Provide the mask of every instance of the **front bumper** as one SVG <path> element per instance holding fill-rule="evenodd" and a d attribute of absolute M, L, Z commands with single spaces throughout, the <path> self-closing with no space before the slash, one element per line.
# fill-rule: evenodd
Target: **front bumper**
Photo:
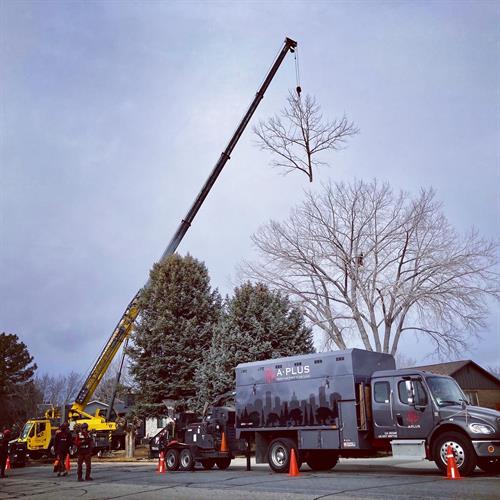
<path fill-rule="evenodd" d="M 500 443 L 499 439 L 494 441 L 472 441 L 475 451 L 478 457 L 500 457 Z"/>

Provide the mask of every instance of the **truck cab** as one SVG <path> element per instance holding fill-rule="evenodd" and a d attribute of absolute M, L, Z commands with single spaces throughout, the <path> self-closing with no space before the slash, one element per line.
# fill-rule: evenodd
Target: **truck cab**
<path fill-rule="evenodd" d="M 32 419 L 26 422 L 20 435 L 16 441 L 15 445 L 11 447 L 12 451 L 18 450 L 20 454 L 23 449 L 24 451 L 24 455 L 28 454 L 32 458 L 36 459 L 49 454 L 54 434 L 58 427 L 58 421 L 48 418 L 41 418 L 39 419 Z"/>
<path fill-rule="evenodd" d="M 390 441 L 394 455 L 407 455 L 434 460 L 439 469 L 445 472 L 447 463 L 446 456 L 447 448 L 451 445 L 461 474 L 470 474 L 477 465 L 487 471 L 498 471 L 500 460 L 500 413 L 494 410 L 470 405 L 464 392 L 452 377 L 411 370 L 391 370 L 374 372 L 371 383 L 373 426 L 374 440 Z"/>

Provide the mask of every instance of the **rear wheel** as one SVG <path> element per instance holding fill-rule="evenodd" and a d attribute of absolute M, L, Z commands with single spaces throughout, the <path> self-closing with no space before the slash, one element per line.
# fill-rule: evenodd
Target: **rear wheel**
<path fill-rule="evenodd" d="M 296 445 L 294 441 L 288 438 L 277 438 L 270 442 L 268 449 L 267 457 L 270 468 L 275 472 L 280 473 L 289 472 L 292 449 L 295 450 L 295 456 L 298 460 L 298 455 Z M 300 465 L 298 462 L 298 466 L 300 469 Z"/>
<path fill-rule="evenodd" d="M 435 442 L 433 456 L 437 466 L 445 475 L 447 471 L 447 450 L 449 446 L 453 452 L 460 475 L 465 476 L 470 475 L 476 467 L 477 459 L 474 449 L 469 439 L 457 432 L 450 432 L 439 436 Z"/>
<path fill-rule="evenodd" d="M 332 469 L 337 464 L 339 456 L 319 451 L 315 453 L 312 451 L 306 460 L 307 465 L 314 471 L 326 471 Z"/>
<path fill-rule="evenodd" d="M 180 462 L 180 469 L 184 471 L 189 471 L 193 470 L 195 465 L 195 461 L 192 453 L 190 449 L 189 448 L 185 448 L 181 450 L 179 458 Z"/>
<path fill-rule="evenodd" d="M 478 466 L 484 471 L 493 474 L 497 475 L 500 474 L 500 458 L 479 458 L 478 461 Z"/>
<path fill-rule="evenodd" d="M 215 459 L 205 459 L 200 462 L 205 470 L 212 470 L 215 464 Z"/>
<path fill-rule="evenodd" d="M 230 466 L 231 462 L 231 458 L 217 458 L 215 462 L 219 470 L 225 470 Z"/>
<path fill-rule="evenodd" d="M 166 468 L 170 471 L 175 471 L 179 469 L 180 462 L 179 458 L 179 454 L 178 450 L 174 449 L 169 449 L 166 453 L 165 460 L 166 464 Z"/>

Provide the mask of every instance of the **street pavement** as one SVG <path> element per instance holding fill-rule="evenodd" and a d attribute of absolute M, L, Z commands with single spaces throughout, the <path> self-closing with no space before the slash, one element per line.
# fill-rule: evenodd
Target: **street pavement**
<path fill-rule="evenodd" d="M 0 499 L 12 499 L 16 498 L 46 500 L 73 499 L 160 499 L 189 500 L 193 499 L 240 500 L 256 499 L 260 500 L 373 499 L 420 499 L 431 498 L 454 499 L 500 499 L 500 477 L 484 473 L 477 469 L 473 476 L 459 481 L 448 481 L 439 474 L 433 463 L 396 460 L 389 458 L 341 460 L 334 470 L 324 473 L 313 472 L 304 464 L 299 477 L 272 473 L 267 465 L 252 465 L 252 471 L 246 471 L 244 459 L 235 459 L 227 471 L 197 469 L 192 472 L 169 472 L 162 474 L 156 473 L 156 463 L 152 461 L 124 462 L 93 462 L 93 482 L 76 482 L 76 464 L 72 463 L 71 476 L 58 478 L 53 474 L 51 465 L 38 465 L 9 471 L 9 477 L 0 481 Z"/>

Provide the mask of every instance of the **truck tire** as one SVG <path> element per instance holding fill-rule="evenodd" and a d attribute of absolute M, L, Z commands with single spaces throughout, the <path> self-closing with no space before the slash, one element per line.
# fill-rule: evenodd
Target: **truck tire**
<path fill-rule="evenodd" d="M 479 458 L 478 461 L 478 466 L 485 472 L 490 473 L 495 475 L 499 475 L 500 473 L 500 459 L 498 458 L 489 458 L 485 457 L 487 458 Z"/>
<path fill-rule="evenodd" d="M 205 470 L 212 470 L 215 465 L 215 459 L 205 459 L 200 462 Z"/>
<path fill-rule="evenodd" d="M 175 471 L 179 469 L 180 464 L 179 453 L 177 449 L 171 448 L 172 449 L 168 449 L 166 453 L 165 460 L 167 470 L 171 471 Z"/>
<path fill-rule="evenodd" d="M 225 470 L 230 466 L 231 462 L 231 458 L 227 458 L 223 457 L 225 458 L 220 458 L 216 459 L 215 463 L 216 463 L 218 469 L 223 470 Z"/>
<path fill-rule="evenodd" d="M 330 470 L 335 467 L 338 461 L 338 456 L 334 454 L 317 451 L 316 453 L 312 452 L 309 455 L 306 460 L 307 465 L 314 471 L 325 471 Z"/>
<path fill-rule="evenodd" d="M 460 475 L 467 476 L 473 472 L 477 463 L 477 457 L 471 442 L 467 437 L 457 432 L 447 432 L 438 437 L 434 443 L 433 454 L 434 460 L 438 468 L 445 474 L 447 473 L 447 461 L 446 454 L 448 446 L 452 448 Z"/>
<path fill-rule="evenodd" d="M 180 470 L 187 471 L 191 471 L 193 470 L 195 465 L 195 461 L 192 453 L 190 449 L 189 448 L 185 448 L 181 450 L 179 457 L 180 466 Z"/>
<path fill-rule="evenodd" d="M 268 447 L 267 456 L 268 463 L 273 472 L 282 473 L 288 472 L 290 467 L 291 451 L 293 448 L 298 461 L 298 455 L 296 444 L 292 439 L 286 438 L 279 438 L 272 440 Z M 300 468 L 299 460 L 298 462 L 298 467 Z"/>

